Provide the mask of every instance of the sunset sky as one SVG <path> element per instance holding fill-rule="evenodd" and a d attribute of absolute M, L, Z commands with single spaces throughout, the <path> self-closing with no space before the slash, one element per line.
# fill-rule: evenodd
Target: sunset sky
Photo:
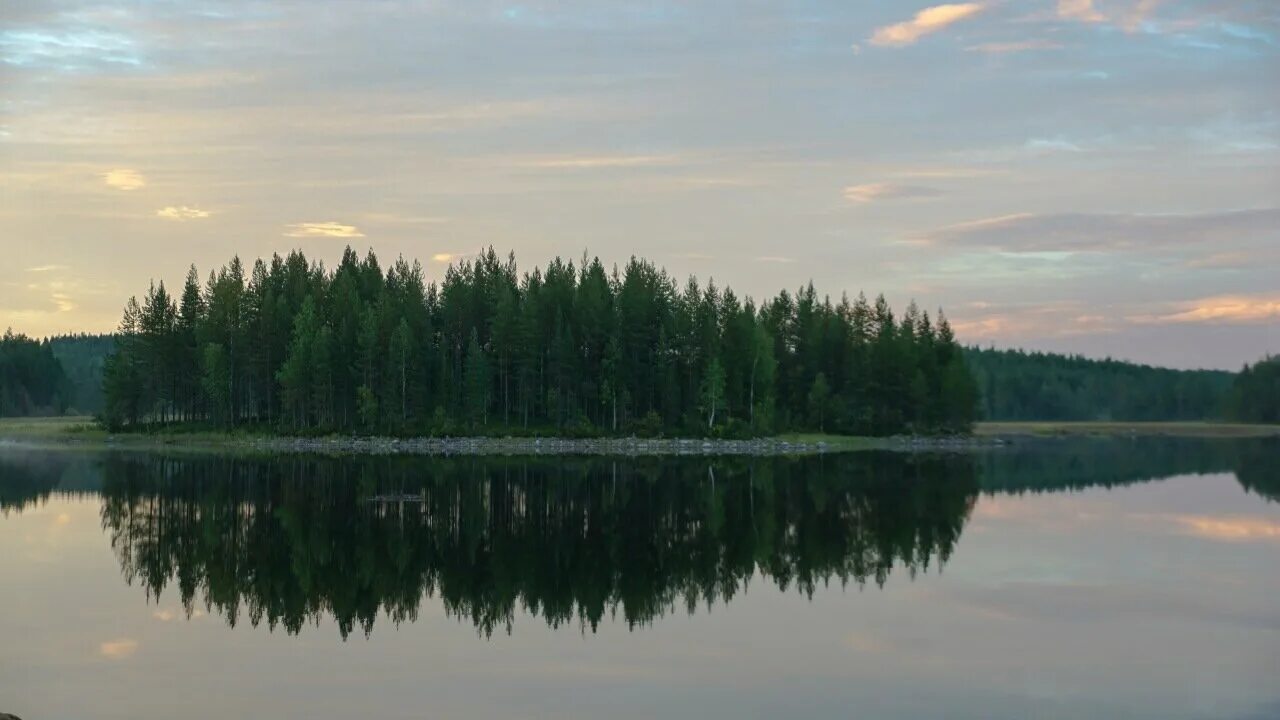
<path fill-rule="evenodd" d="M 237 254 L 246 260 L 299 248 L 332 266 L 346 245 L 422 260 L 432 280 L 453 260 L 485 246 L 514 251 L 524 267 L 588 252 L 611 264 L 644 255 L 680 277 L 693 274 L 759 297 L 812 280 L 824 293 L 884 292 L 895 305 L 944 306 L 964 342 L 1109 355 L 1169 366 L 1234 368 L 1280 349 L 1280 3 L 1272 0 L 1009 0 L 940 5 L 906 1 L 464 2 L 265 0 L 115 2 L 4 0 L 0 19 L 0 326 L 32 334 L 112 330 L 127 296 L 143 292 L 151 278 L 178 284 L 193 261 L 203 274 Z"/>

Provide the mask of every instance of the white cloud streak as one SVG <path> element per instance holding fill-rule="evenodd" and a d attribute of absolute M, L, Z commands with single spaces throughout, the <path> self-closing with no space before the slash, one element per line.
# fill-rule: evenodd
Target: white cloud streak
<path fill-rule="evenodd" d="M 920 11 L 910 20 L 879 28 L 873 34 L 869 40 L 871 44 L 879 46 L 898 47 L 914 44 L 923 36 L 939 31 L 957 22 L 970 18 L 984 10 L 985 6 L 981 3 L 963 3 L 933 6 Z"/>
<path fill-rule="evenodd" d="M 300 238 L 361 238 L 366 236 L 357 227 L 330 221 L 325 222 L 307 222 L 291 224 L 286 226 L 285 237 Z"/>

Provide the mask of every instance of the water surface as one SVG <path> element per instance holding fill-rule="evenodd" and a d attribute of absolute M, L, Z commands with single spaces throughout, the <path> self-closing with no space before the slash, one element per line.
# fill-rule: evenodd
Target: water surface
<path fill-rule="evenodd" d="M 240 458 L 0 449 L 0 711 L 32 718 L 416 717 L 683 717 L 1272 718 L 1280 714 L 1280 447 L 1274 441 L 1059 440 L 976 454 L 926 455 L 871 453 L 792 459 Z"/>

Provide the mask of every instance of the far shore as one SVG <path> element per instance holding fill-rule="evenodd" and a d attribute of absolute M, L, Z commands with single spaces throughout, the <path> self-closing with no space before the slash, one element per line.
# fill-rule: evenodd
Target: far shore
<path fill-rule="evenodd" d="M 598 438 L 516 437 L 427 437 L 407 438 L 334 435 L 315 437 L 276 436 L 232 431 L 133 433 L 109 433 L 87 417 L 0 418 L 0 443 L 28 447 L 71 448 L 87 450 L 119 449 L 268 454 L 311 453 L 337 455 L 553 455 L 670 456 L 706 455 L 773 456 L 880 450 L 914 452 L 971 450 L 995 447 L 1032 438 L 1095 436 L 1100 437 L 1160 436 L 1194 438 L 1245 438 L 1280 437 L 1280 426 L 1198 422 L 1011 422 L 979 423 L 971 436 L 900 436 L 876 438 L 817 434 L 793 434 L 751 439 L 657 438 L 620 437 Z"/>

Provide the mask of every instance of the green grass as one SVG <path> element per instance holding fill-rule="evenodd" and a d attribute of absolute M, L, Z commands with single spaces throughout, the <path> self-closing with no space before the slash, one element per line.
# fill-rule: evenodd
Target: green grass
<path fill-rule="evenodd" d="M 103 432 L 91 417 L 77 417 L 36 417 L 0 418 L 0 437 L 43 438 L 88 436 Z"/>
<path fill-rule="evenodd" d="M 1077 435 L 1106 435 L 1110 436 L 1157 435 L 1182 437 L 1225 438 L 1264 437 L 1280 436 L 1280 425 L 1268 425 L 1210 422 L 989 422 L 978 424 L 974 433 L 981 436 L 1035 435 L 1040 436 Z"/>

